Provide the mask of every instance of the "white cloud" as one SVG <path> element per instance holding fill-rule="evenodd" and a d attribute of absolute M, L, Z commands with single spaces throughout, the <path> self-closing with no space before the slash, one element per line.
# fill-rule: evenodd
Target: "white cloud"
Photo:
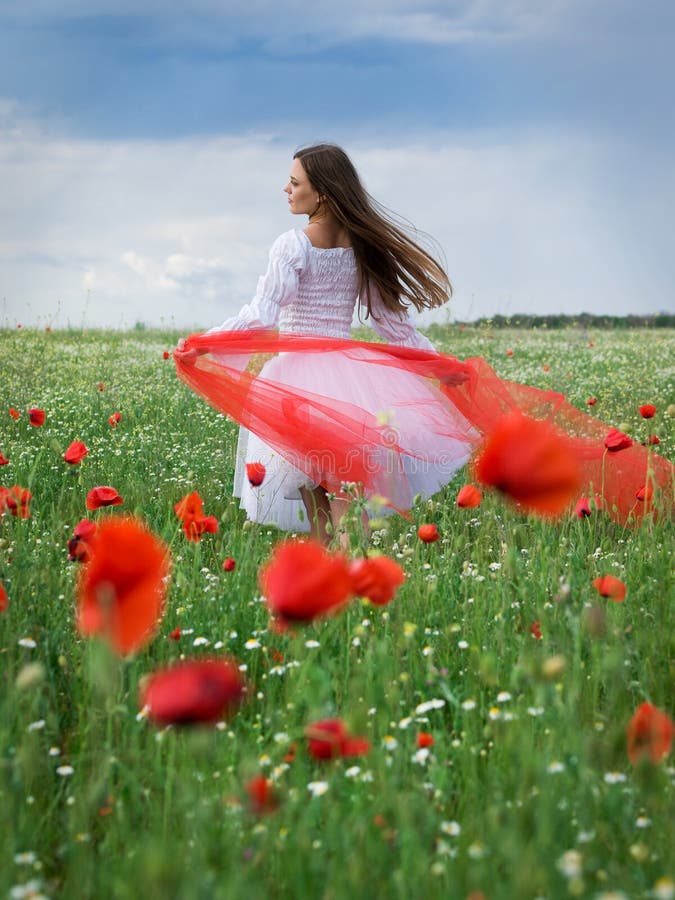
<path fill-rule="evenodd" d="M 37 323 L 131 326 L 137 320 L 189 329 L 216 325 L 250 299 L 275 235 L 304 222 L 289 217 L 282 193 L 293 149 L 267 135 L 144 141 L 65 140 L 6 111 L 0 138 L 0 299 L 0 324 Z M 370 191 L 385 204 L 435 237 L 443 250 L 456 291 L 451 310 L 458 319 L 519 312 L 607 312 L 618 314 L 672 308 L 673 259 L 666 249 L 670 211 L 675 200 L 675 178 L 666 159 L 649 159 L 649 167 L 627 147 L 570 134 L 520 133 L 449 134 L 441 131 L 390 144 L 354 139 L 348 147 Z"/>

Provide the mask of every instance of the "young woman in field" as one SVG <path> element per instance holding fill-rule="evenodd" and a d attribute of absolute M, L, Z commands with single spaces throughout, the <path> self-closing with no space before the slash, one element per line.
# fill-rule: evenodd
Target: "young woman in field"
<path fill-rule="evenodd" d="M 241 424 L 235 474 L 235 492 L 250 519 L 292 531 L 307 531 L 326 544 L 337 531 L 355 493 L 363 495 L 372 507 L 407 511 L 417 496 L 430 496 L 446 484 L 478 447 L 484 434 L 511 410 L 536 410 L 537 417 L 559 418 L 569 430 L 574 414 L 588 420 L 558 395 L 502 382 L 482 360 L 461 361 L 435 352 L 429 341 L 415 329 L 407 311 L 442 306 L 452 290 L 442 265 L 401 229 L 365 190 L 349 157 L 337 146 L 322 143 L 296 152 L 285 191 L 292 215 L 309 217 L 306 226 L 285 232 L 271 246 L 268 267 L 251 302 L 236 315 L 210 331 L 179 342 L 175 355 L 178 375 L 206 400 Z M 355 310 L 388 342 L 381 345 L 350 340 L 351 326 Z M 275 353 L 258 374 L 246 369 L 252 353 Z M 592 455 L 596 468 L 602 453 L 595 439 Z M 587 472 L 599 484 L 600 472 Z"/>

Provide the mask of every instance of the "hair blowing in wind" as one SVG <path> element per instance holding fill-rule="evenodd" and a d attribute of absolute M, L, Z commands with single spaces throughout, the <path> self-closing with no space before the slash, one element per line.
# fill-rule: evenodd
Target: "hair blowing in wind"
<path fill-rule="evenodd" d="M 349 233 L 358 267 L 360 295 L 369 316 L 371 312 L 369 289 L 372 284 L 379 292 L 384 304 L 388 310 L 404 312 L 410 304 L 419 310 L 442 306 L 452 293 L 451 285 L 443 266 L 393 222 L 390 214 L 368 194 L 347 154 L 340 147 L 330 144 L 320 144 L 297 151 L 294 155 L 302 164 L 310 181 L 339 222 Z"/>

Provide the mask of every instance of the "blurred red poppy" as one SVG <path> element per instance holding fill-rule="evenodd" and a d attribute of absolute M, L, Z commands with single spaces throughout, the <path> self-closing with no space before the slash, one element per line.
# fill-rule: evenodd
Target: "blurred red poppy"
<path fill-rule="evenodd" d="M 141 688 L 140 701 L 142 707 L 147 707 L 149 719 L 160 725 L 186 725 L 217 722 L 231 715 L 242 702 L 245 691 L 245 684 L 236 662 L 229 658 L 215 659 L 185 660 L 169 668 L 153 673 Z"/>
<path fill-rule="evenodd" d="M 20 418 L 20 412 L 11 406 L 9 409 L 9 415 L 15 420 Z"/>
<path fill-rule="evenodd" d="M 0 452 L 0 465 L 8 465 L 10 461 L 4 456 L 2 452 Z"/>
<path fill-rule="evenodd" d="M 305 734 L 308 740 L 308 750 L 311 756 L 321 760 L 362 755 L 367 754 L 370 749 L 370 743 L 366 738 L 350 736 L 343 721 L 339 719 L 329 719 L 314 723 L 306 727 Z"/>
<path fill-rule="evenodd" d="M 646 419 L 653 418 L 656 414 L 657 410 L 655 405 L 651 404 L 644 404 L 639 407 L 639 411 L 641 416 Z"/>
<path fill-rule="evenodd" d="M 222 565 L 222 569 L 226 572 L 230 572 L 234 570 L 236 566 L 236 561 L 231 557 L 227 557 L 224 561 Z"/>
<path fill-rule="evenodd" d="M 626 585 L 618 578 L 611 575 L 604 575 L 593 580 L 592 585 L 598 592 L 602 596 L 610 599 L 618 603 L 623 602 L 626 596 Z"/>
<path fill-rule="evenodd" d="M 588 398 L 586 402 L 588 406 L 593 406 L 597 404 L 597 398 L 595 397 L 590 397 L 592 398 Z"/>
<path fill-rule="evenodd" d="M 440 534 L 435 524 L 424 524 L 418 527 L 417 534 L 420 540 L 426 543 L 431 543 L 436 541 L 440 538 Z"/>
<path fill-rule="evenodd" d="M 655 764 L 659 763 L 669 755 L 675 733 L 675 726 L 669 715 L 646 701 L 636 710 L 627 727 L 627 753 L 630 761 L 633 765 L 637 765 L 643 760 L 648 760 Z"/>
<path fill-rule="evenodd" d="M 334 613 L 349 600 L 353 592 L 352 583 L 347 564 L 343 556 L 329 553 L 322 545 L 315 541 L 296 541 L 290 540 L 277 543 L 269 560 L 259 572 L 259 582 L 271 614 L 283 623 L 294 622 L 308 622 L 316 618 Z"/>
<path fill-rule="evenodd" d="M 260 775 L 250 779 L 245 785 L 245 789 L 250 809 L 254 815 L 262 815 L 271 813 L 277 810 L 280 804 L 279 797 L 272 781 L 264 776 Z"/>
<path fill-rule="evenodd" d="M 168 360 L 170 358 L 170 354 L 169 351 L 165 350 L 162 355 L 164 360 Z"/>
<path fill-rule="evenodd" d="M 1 581 L 0 584 L 0 614 L 6 611 L 9 602 L 7 593 Z"/>
<path fill-rule="evenodd" d="M 430 733 L 424 732 L 420 732 L 417 734 L 416 743 L 417 747 L 421 749 L 433 747 L 435 741 L 433 737 Z"/>
<path fill-rule="evenodd" d="M 30 491 L 15 484 L 12 488 L 8 488 L 0 487 L 0 514 L 9 511 L 12 516 L 17 518 L 26 519 L 30 518 L 30 503 L 32 496 Z"/>
<path fill-rule="evenodd" d="M 75 528 L 72 537 L 67 543 L 69 559 L 73 561 L 85 562 L 89 559 L 92 541 L 97 529 L 96 523 L 88 519 L 82 519 Z"/>
<path fill-rule="evenodd" d="M 539 621 L 533 621 L 530 626 L 530 632 L 535 639 L 540 640 L 542 639 L 542 635 L 540 623 Z"/>
<path fill-rule="evenodd" d="M 462 508 L 474 508 L 480 506 L 482 499 L 482 495 L 479 489 L 472 485 L 464 485 L 459 491 L 457 495 L 456 502 L 457 507 Z"/>
<path fill-rule="evenodd" d="M 181 637 L 182 631 L 181 633 L 181 629 L 178 625 L 168 635 L 169 639 L 175 641 L 179 641 Z"/>
<path fill-rule="evenodd" d="M 188 540 L 195 542 L 199 542 L 203 533 L 216 533 L 218 529 L 218 520 L 213 516 L 203 516 L 203 501 L 197 491 L 185 496 L 174 505 L 174 510 L 182 525 L 184 533 Z"/>
<path fill-rule="evenodd" d="M 33 408 L 28 410 L 29 417 L 29 421 L 32 426 L 39 427 L 43 425 L 45 421 L 45 412 L 42 410 L 37 408 Z"/>
<path fill-rule="evenodd" d="M 266 472 L 265 466 L 259 462 L 255 462 L 253 463 L 246 463 L 246 469 L 247 477 L 251 486 L 256 487 L 262 484 L 264 480 Z"/>
<path fill-rule="evenodd" d="M 394 597 L 398 589 L 405 579 L 405 573 L 401 566 L 389 557 L 383 555 L 355 560 L 349 564 L 349 573 L 352 583 L 352 589 L 355 594 L 366 598 L 375 605 L 380 606 L 388 604 Z"/>
<path fill-rule="evenodd" d="M 605 438 L 604 444 L 608 451 L 612 452 L 616 452 L 629 447 L 633 444 L 632 440 L 629 436 L 617 429 L 611 429 L 608 433 Z"/>
<path fill-rule="evenodd" d="M 89 491 L 86 498 L 86 507 L 90 510 L 95 510 L 102 507 L 115 506 L 123 504 L 123 500 L 114 487 L 108 486 L 98 486 Z"/>
<path fill-rule="evenodd" d="M 168 548 L 138 520 L 130 517 L 107 519 L 99 525 L 91 543 L 91 553 L 82 570 L 78 586 L 77 628 L 84 635 L 99 635 L 106 639 L 121 656 L 137 651 L 151 639 L 158 624 L 164 606 L 169 568 Z"/>
<path fill-rule="evenodd" d="M 557 516 L 569 505 L 581 482 L 578 462 L 572 443 L 548 422 L 533 419 L 516 412 L 505 417 L 488 436 L 475 464 L 475 473 L 478 480 L 501 491 L 527 511 L 546 516 Z"/>
<path fill-rule="evenodd" d="M 66 450 L 63 455 L 64 460 L 71 465 L 75 465 L 80 463 L 84 457 L 88 454 L 89 450 L 82 441 L 73 441 Z"/>
<path fill-rule="evenodd" d="M 513 356 L 513 350 L 511 349 L 507 349 L 505 352 L 506 356 L 510 357 Z"/>
<path fill-rule="evenodd" d="M 660 444 L 660 440 L 656 433 L 648 436 L 644 443 L 648 446 L 655 446 Z"/>
<path fill-rule="evenodd" d="M 119 423 L 121 419 L 121 415 L 119 412 L 115 412 L 108 418 L 108 422 L 112 427 L 116 427 L 118 423 Z"/>

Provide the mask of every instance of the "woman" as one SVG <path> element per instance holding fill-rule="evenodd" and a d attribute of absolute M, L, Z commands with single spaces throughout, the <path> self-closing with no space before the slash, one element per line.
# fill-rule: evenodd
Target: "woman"
<path fill-rule="evenodd" d="M 245 428 L 240 433 L 234 488 L 250 518 L 289 530 L 310 530 L 313 536 L 327 543 L 345 514 L 349 499 L 341 489 L 342 482 L 353 482 L 360 468 L 373 469 L 365 487 L 367 495 L 384 494 L 385 504 L 407 509 L 415 495 L 437 491 L 468 458 L 479 437 L 473 427 L 453 409 L 442 411 L 443 433 L 420 438 L 426 423 L 418 410 L 426 404 L 431 415 L 438 417 L 442 398 L 438 388 L 374 352 L 351 344 L 348 357 L 334 342 L 349 339 L 355 307 L 390 344 L 434 353 L 431 343 L 417 331 L 406 313 L 411 304 L 418 310 L 443 305 L 452 290 L 446 274 L 438 262 L 396 226 L 367 193 L 346 153 L 338 146 L 322 144 L 295 153 L 285 190 L 291 214 L 308 216 L 307 227 L 283 233 L 271 247 L 268 271 L 260 280 L 255 298 L 237 314 L 206 334 L 278 328 L 285 335 L 315 335 L 332 339 L 332 343 L 289 358 L 284 354 L 267 363 L 259 377 L 283 387 L 277 403 L 279 415 L 288 418 L 313 393 L 312 414 L 316 417 L 317 395 L 333 408 L 337 403 L 346 419 L 341 426 L 357 440 L 346 449 L 334 447 L 339 434 L 333 433 L 329 444 L 300 449 L 281 445 L 277 434 L 271 448 L 265 441 L 271 437 L 261 422 L 253 435 Z M 244 476 L 246 463 L 262 462 L 266 472 L 262 485 L 251 486 Z M 193 362 L 197 352 L 184 353 L 185 342 L 179 342 L 177 357 L 181 364 Z M 457 365 L 457 372 L 446 372 L 446 380 L 465 378 Z M 348 456 L 362 456 L 361 466 L 349 464 Z"/>
<path fill-rule="evenodd" d="M 480 444 L 482 436 L 513 410 L 554 421 L 575 438 L 585 482 L 603 487 L 610 511 L 614 506 L 624 518 L 634 511 L 635 483 L 645 485 L 646 464 L 643 447 L 609 460 L 603 440 L 608 428 L 572 407 L 561 395 L 501 381 L 483 360 L 460 361 L 435 352 L 429 341 L 416 330 L 407 313 L 410 306 L 418 310 L 442 305 L 452 290 L 442 266 L 402 231 L 364 190 L 354 166 L 341 148 L 322 143 L 296 152 L 285 189 L 291 214 L 308 216 L 307 227 L 284 232 L 272 245 L 267 273 L 260 279 L 255 297 L 235 316 L 206 333 L 179 342 L 175 355 L 178 375 L 209 402 L 241 424 L 234 489 L 250 519 L 293 531 L 307 531 L 326 544 L 337 531 L 355 493 L 363 493 L 371 508 L 409 509 L 416 496 L 429 496 L 446 484 Z M 356 308 L 388 343 L 380 345 L 350 340 L 352 317 Z M 276 353 L 257 375 L 245 369 L 252 353 Z M 257 477 L 245 478 L 246 465 L 256 465 Z"/>

